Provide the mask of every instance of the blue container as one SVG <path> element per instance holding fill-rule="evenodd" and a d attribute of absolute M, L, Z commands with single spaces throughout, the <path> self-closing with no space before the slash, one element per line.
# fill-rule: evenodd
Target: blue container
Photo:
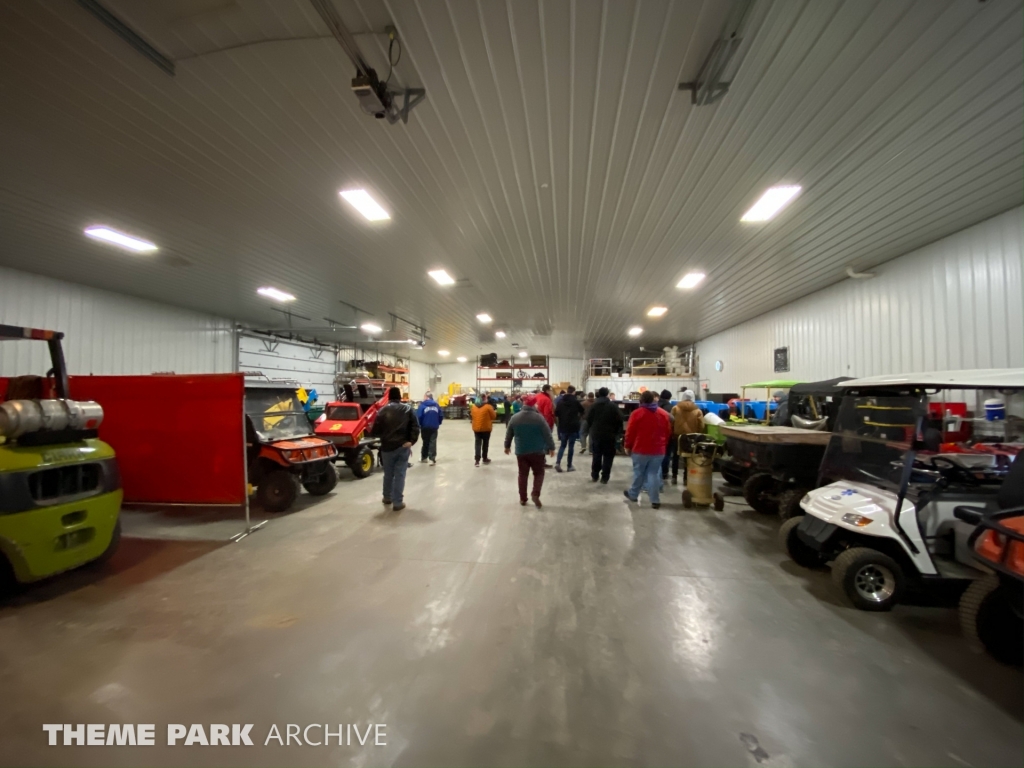
<path fill-rule="evenodd" d="M 1005 404 L 1000 398 L 986 399 L 984 403 L 985 415 L 986 421 L 1000 421 L 1005 420 Z"/>

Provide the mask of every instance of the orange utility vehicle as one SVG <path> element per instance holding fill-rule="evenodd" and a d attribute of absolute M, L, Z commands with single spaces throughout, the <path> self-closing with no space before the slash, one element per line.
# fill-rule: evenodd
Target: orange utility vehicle
<path fill-rule="evenodd" d="M 281 512 L 287 510 L 297 498 L 299 484 L 313 496 L 327 495 L 335 486 L 338 478 L 333 462 L 337 453 L 333 443 L 315 436 L 297 395 L 300 383 L 288 381 L 247 381 L 245 389 L 246 441 L 249 482 L 256 486 L 257 501 L 267 512 Z"/>
<path fill-rule="evenodd" d="M 375 450 L 379 448 L 379 440 L 368 436 L 377 414 L 388 402 L 386 393 L 378 399 L 367 381 L 357 379 L 341 386 L 341 399 L 327 404 L 322 415 L 315 421 L 315 435 L 332 442 L 337 451 L 337 459 L 343 459 L 356 477 L 363 478 L 372 473 L 375 463 Z"/>

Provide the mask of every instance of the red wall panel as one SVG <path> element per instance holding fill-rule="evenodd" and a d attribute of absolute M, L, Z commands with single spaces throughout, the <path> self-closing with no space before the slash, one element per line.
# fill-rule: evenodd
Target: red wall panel
<path fill-rule="evenodd" d="M 70 377 L 70 396 L 76 400 L 95 400 L 103 406 L 105 416 L 99 431 L 100 437 L 115 449 L 120 466 L 126 502 L 244 503 L 243 414 L 244 379 L 241 374 L 209 374 L 205 375 L 75 376 Z"/>

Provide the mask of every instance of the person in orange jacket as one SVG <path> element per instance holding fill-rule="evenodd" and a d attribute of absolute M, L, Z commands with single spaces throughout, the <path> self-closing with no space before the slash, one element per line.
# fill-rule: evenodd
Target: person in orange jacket
<path fill-rule="evenodd" d="M 489 464 L 488 451 L 489 443 L 496 414 L 495 410 L 488 400 L 481 398 L 473 406 L 471 410 L 471 420 L 475 438 L 475 466 L 479 466 L 482 458 L 484 464 Z"/>

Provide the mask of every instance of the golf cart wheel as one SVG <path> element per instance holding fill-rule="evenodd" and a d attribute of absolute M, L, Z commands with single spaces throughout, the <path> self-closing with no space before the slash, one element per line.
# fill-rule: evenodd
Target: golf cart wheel
<path fill-rule="evenodd" d="M 716 511 L 724 511 L 725 500 L 724 496 L 720 493 L 717 492 L 713 494 L 713 509 Z"/>
<path fill-rule="evenodd" d="M 689 509 L 693 507 L 693 500 L 692 493 L 688 490 L 684 490 L 682 494 L 682 503 L 684 508 Z"/>
<path fill-rule="evenodd" d="M 855 547 L 842 552 L 832 564 L 832 578 L 834 583 L 858 609 L 869 611 L 888 611 L 899 601 L 903 590 L 903 575 L 900 566 L 894 559 L 879 551 L 865 547 Z"/>
<path fill-rule="evenodd" d="M 804 512 L 800 504 L 801 500 L 806 493 L 804 489 L 792 489 L 781 494 L 778 499 L 778 515 L 784 520 L 788 520 L 792 518 L 802 516 Z"/>
<path fill-rule="evenodd" d="M 315 496 L 327 495 L 337 485 L 338 479 L 337 473 L 333 465 L 328 461 L 324 461 L 321 475 L 317 480 L 304 483 L 303 486 L 308 493 Z"/>
<path fill-rule="evenodd" d="M 109 561 L 118 549 L 120 543 L 122 530 L 120 515 L 117 520 L 107 547 L 99 557 L 87 564 L 90 566 L 100 566 Z"/>
<path fill-rule="evenodd" d="M 743 496 L 748 505 L 757 512 L 764 514 L 777 514 L 779 510 L 779 501 L 774 495 L 777 483 L 770 473 L 758 472 L 749 476 L 743 484 Z"/>
<path fill-rule="evenodd" d="M 959 615 L 963 633 L 974 646 L 983 648 L 994 658 L 1004 663 L 1020 667 L 1024 661 L 1024 620 L 1014 609 L 1008 590 L 1000 584 L 999 578 L 994 575 L 988 575 L 973 582 L 962 595 L 959 606 Z"/>
<path fill-rule="evenodd" d="M 355 457 L 349 465 L 354 475 L 358 478 L 364 478 L 368 476 L 373 472 L 375 461 L 373 451 L 368 447 L 364 447 L 359 450 Z"/>
<path fill-rule="evenodd" d="M 292 474 L 286 470 L 278 469 L 270 472 L 262 478 L 257 488 L 256 497 L 259 504 L 265 511 L 273 513 L 282 512 L 288 509 L 295 501 L 297 494 L 297 487 Z"/>
<path fill-rule="evenodd" d="M 783 523 L 778 532 L 778 540 L 782 548 L 795 563 L 805 568 L 816 568 L 825 564 L 825 558 L 822 554 L 806 544 L 800 539 L 797 530 L 802 518 L 798 516 L 789 518 Z"/>

